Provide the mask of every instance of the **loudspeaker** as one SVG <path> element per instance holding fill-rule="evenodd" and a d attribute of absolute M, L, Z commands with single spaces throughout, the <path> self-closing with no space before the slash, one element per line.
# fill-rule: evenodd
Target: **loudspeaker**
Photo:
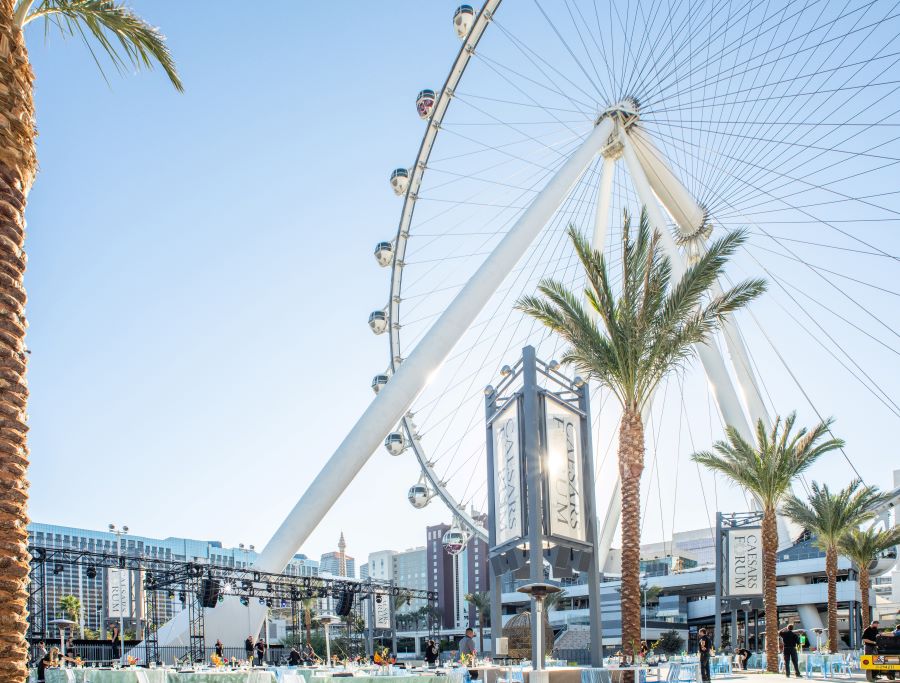
<path fill-rule="evenodd" d="M 203 578 L 201 588 L 198 595 L 201 603 L 204 608 L 214 608 L 218 603 L 220 589 L 220 585 L 218 581 L 210 578 Z"/>
<path fill-rule="evenodd" d="M 353 593 L 345 590 L 341 592 L 338 598 L 336 608 L 336 614 L 341 617 L 348 616 L 351 612 L 353 604 Z"/>

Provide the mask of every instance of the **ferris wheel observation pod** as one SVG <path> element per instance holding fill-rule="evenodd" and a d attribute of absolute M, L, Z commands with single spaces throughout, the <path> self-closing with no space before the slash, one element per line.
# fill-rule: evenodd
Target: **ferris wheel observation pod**
<path fill-rule="evenodd" d="M 377 310 L 370 313 L 368 320 L 369 326 L 373 333 L 377 335 L 383 334 L 387 328 L 387 313 L 383 310 Z"/>
<path fill-rule="evenodd" d="M 431 116 L 436 100 L 436 95 L 434 90 L 428 89 L 424 89 L 418 94 L 416 102 L 417 111 L 420 118 L 427 119 Z"/>
<path fill-rule="evenodd" d="M 442 544 L 444 551 L 451 555 L 457 555 L 463 551 L 468 541 L 467 536 L 458 526 L 454 525 L 445 533 L 442 539 Z"/>
<path fill-rule="evenodd" d="M 453 22 L 456 33 L 460 39 L 464 39 L 470 31 L 474 22 L 475 14 L 474 8 L 470 5 L 464 4 L 458 7 L 454 14 Z"/>
<path fill-rule="evenodd" d="M 389 383 L 390 377 L 386 374 L 377 374 L 373 379 L 371 383 L 371 387 L 374 393 L 378 394 L 383 387 Z"/>
<path fill-rule="evenodd" d="M 390 183 L 395 195 L 400 196 L 404 195 L 406 193 L 409 186 L 409 171 L 405 168 L 396 168 L 391 174 L 390 179 Z"/>
<path fill-rule="evenodd" d="M 377 244 L 374 251 L 374 255 L 378 264 L 382 267 L 387 267 L 392 263 L 394 254 L 394 248 L 392 242 L 382 241 Z"/>
<path fill-rule="evenodd" d="M 411 505 L 417 509 L 423 509 L 430 503 L 431 496 L 426 484 L 419 482 L 410 487 L 407 497 Z"/>
<path fill-rule="evenodd" d="M 400 456 L 407 448 L 406 440 L 402 432 L 392 432 L 385 438 L 384 445 L 389 454 L 393 456 Z"/>

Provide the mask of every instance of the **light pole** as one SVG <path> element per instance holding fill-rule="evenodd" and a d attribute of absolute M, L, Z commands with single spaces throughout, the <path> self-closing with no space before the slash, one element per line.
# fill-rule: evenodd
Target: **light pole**
<path fill-rule="evenodd" d="M 123 585 L 122 581 L 123 577 L 122 564 L 122 537 L 128 533 L 129 529 L 127 525 L 123 525 L 121 529 L 118 529 L 115 524 L 109 523 L 109 531 L 117 536 L 117 557 L 119 558 L 118 581 L 119 585 L 118 608 L 119 614 L 120 662 L 124 662 L 125 653 L 124 646 L 124 616 Z"/>

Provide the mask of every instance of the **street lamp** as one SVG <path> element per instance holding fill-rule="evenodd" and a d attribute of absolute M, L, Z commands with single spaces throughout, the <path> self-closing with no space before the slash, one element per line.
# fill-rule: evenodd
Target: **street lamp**
<path fill-rule="evenodd" d="M 117 536 L 117 556 L 119 559 L 119 568 L 118 572 L 119 580 L 119 598 L 118 603 L 119 619 L 120 623 L 119 627 L 120 647 L 120 661 L 124 662 L 125 653 L 124 646 L 124 609 L 123 598 L 124 594 L 122 564 L 122 537 L 128 533 L 129 529 L 127 525 L 123 525 L 121 529 L 118 529 L 115 524 L 109 523 L 109 531 Z"/>
<path fill-rule="evenodd" d="M 532 654 L 532 664 L 536 680 L 546 681 L 550 679 L 540 674 L 544 666 L 543 657 L 544 646 L 543 619 L 543 607 L 545 596 L 560 592 L 561 588 L 557 585 L 538 581 L 527 584 L 517 588 L 517 592 L 523 593 L 530 596 L 534 601 L 535 608 L 532 617 L 532 627 L 536 636 Z"/>

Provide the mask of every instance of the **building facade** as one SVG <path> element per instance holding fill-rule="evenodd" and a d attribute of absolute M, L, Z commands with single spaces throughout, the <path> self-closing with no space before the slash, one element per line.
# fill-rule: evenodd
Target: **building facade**
<path fill-rule="evenodd" d="M 471 537 L 463 551 L 456 555 L 452 555 L 444 551 L 442 543 L 443 536 L 451 527 L 447 524 L 438 524 L 426 528 L 426 559 L 428 575 L 427 589 L 438 593 L 438 608 L 440 612 L 440 625 L 442 629 L 458 630 L 476 626 L 477 617 L 474 607 L 464 599 L 468 593 L 488 592 L 489 588 L 489 577 L 487 544 L 476 537 Z"/>
<path fill-rule="evenodd" d="M 356 578 L 355 559 L 347 554 L 346 549 L 346 542 L 342 531 L 341 533 L 337 550 L 323 554 L 320 559 L 319 566 L 319 573 L 350 578 Z"/>

